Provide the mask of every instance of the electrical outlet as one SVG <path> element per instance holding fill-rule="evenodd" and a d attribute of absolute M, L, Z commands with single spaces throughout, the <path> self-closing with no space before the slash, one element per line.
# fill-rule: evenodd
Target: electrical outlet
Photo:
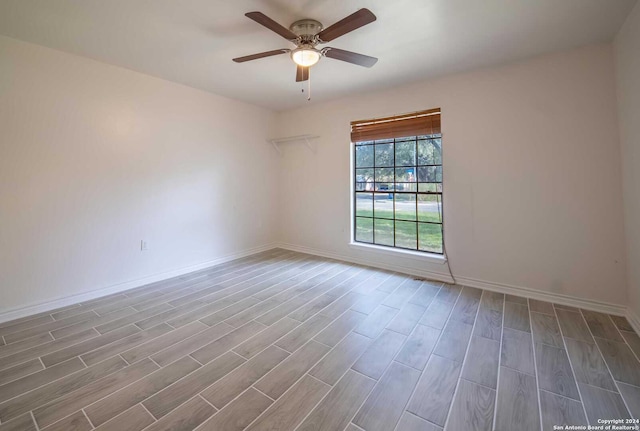
<path fill-rule="evenodd" d="M 143 251 L 147 251 L 148 249 L 148 242 L 145 240 L 141 240 L 140 246 L 140 250 Z"/>

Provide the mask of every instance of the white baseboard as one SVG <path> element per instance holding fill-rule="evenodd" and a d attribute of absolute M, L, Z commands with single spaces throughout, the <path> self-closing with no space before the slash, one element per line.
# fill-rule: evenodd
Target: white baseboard
<path fill-rule="evenodd" d="M 574 297 L 566 295 L 542 291 L 529 288 L 481 280 L 467 277 L 455 276 L 458 284 L 506 294 L 510 294 L 574 307 L 616 315 L 627 316 L 638 333 L 640 333 L 640 319 L 635 318 L 635 323 L 629 317 L 627 307 L 620 305 Z M 426 270 L 419 270 L 411 267 L 383 264 L 327 251 L 286 243 L 279 243 L 279 248 L 311 254 L 383 269 L 395 271 L 438 281 L 449 282 L 453 281 L 448 273 L 442 273 Z"/>
<path fill-rule="evenodd" d="M 152 283 L 168 279 L 221 264 L 230 261 L 266 251 L 277 247 L 277 244 L 268 244 L 262 246 L 256 247 L 208 261 L 174 270 L 168 271 L 94 290 L 28 306 L 10 310 L 4 311 L 0 313 L 0 323 L 53 310 L 70 305 L 87 301 Z"/>
<path fill-rule="evenodd" d="M 636 333 L 640 334 L 640 318 L 629 308 L 627 308 L 625 316 L 629 322 Z"/>
<path fill-rule="evenodd" d="M 324 257 L 363 265 L 417 276 L 423 278 L 445 282 L 453 282 L 448 273 L 442 273 L 426 270 L 418 270 L 415 268 L 394 264 L 374 263 L 368 260 L 355 258 L 349 256 L 317 249 L 286 243 L 279 243 L 276 247 L 288 250 L 315 255 Z"/>

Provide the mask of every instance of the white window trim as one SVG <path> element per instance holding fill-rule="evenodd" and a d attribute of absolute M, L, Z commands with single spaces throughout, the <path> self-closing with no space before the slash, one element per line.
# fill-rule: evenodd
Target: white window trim
<path fill-rule="evenodd" d="M 446 256 L 441 254 L 410 250 L 398 248 L 382 246 L 378 245 L 352 241 L 349 243 L 349 247 L 353 249 L 371 252 L 382 255 L 399 257 L 400 256 L 410 258 L 418 261 L 439 264 L 445 264 L 447 260 Z"/>
<path fill-rule="evenodd" d="M 355 210 L 353 197 L 355 192 L 354 187 L 354 150 L 355 145 L 352 141 L 349 146 L 350 158 L 349 194 L 350 210 L 350 234 L 348 246 L 352 249 L 364 251 L 369 251 L 380 255 L 393 256 L 397 257 L 400 256 L 410 258 L 417 261 L 438 264 L 444 264 L 448 261 L 445 254 L 432 253 L 423 251 L 417 251 L 393 247 L 389 247 L 355 241 L 355 229 L 353 221 L 355 218 Z"/>

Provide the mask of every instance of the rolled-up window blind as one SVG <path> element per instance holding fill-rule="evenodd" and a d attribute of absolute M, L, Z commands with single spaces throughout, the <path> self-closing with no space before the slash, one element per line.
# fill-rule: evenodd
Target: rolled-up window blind
<path fill-rule="evenodd" d="M 397 138 L 411 136 L 432 135 L 441 133 L 441 121 L 440 108 L 390 117 L 357 121 L 351 123 L 351 142 L 358 142 Z"/>

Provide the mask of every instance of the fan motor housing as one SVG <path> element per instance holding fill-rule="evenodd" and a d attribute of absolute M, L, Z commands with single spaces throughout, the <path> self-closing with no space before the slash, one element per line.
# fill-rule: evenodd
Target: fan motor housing
<path fill-rule="evenodd" d="M 303 19 L 295 22 L 290 26 L 290 30 L 294 33 L 300 37 L 312 37 L 319 33 L 323 28 L 322 24 L 318 21 L 311 19 Z"/>

